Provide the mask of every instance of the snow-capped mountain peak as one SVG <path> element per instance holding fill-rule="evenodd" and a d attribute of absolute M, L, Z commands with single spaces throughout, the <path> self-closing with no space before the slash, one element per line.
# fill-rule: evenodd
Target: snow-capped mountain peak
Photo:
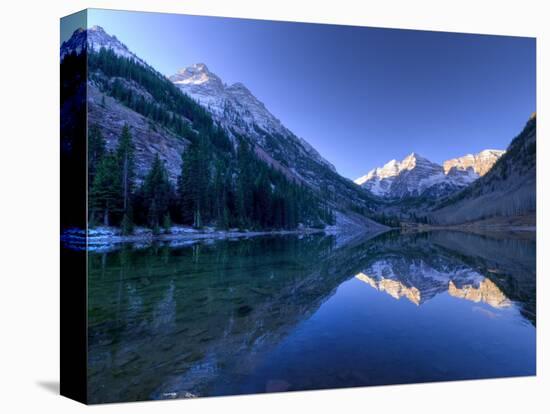
<path fill-rule="evenodd" d="M 242 83 L 240 82 L 236 82 L 228 87 L 228 89 L 235 91 L 239 91 L 239 92 L 252 95 L 252 94 L 248 88 Z"/>
<path fill-rule="evenodd" d="M 334 170 L 333 166 L 326 160 L 310 145 L 302 139 L 297 137 L 280 122 L 266 107 L 243 83 L 239 82 L 227 85 L 203 63 L 197 63 L 181 69 L 168 78 L 185 93 L 207 108 L 213 116 L 228 132 L 231 137 L 234 132 L 254 138 L 257 144 L 265 149 L 274 144 L 270 137 L 277 137 L 281 146 L 292 145 L 318 162 Z M 280 161 L 285 160 L 282 153 Z"/>
<path fill-rule="evenodd" d="M 405 171 L 409 171 L 418 167 L 433 168 L 435 164 L 423 157 L 413 152 L 400 161 L 393 159 L 381 167 L 376 168 L 370 171 L 365 175 L 353 181 L 357 184 L 361 185 L 369 181 L 376 179 L 380 180 L 393 178 L 399 175 Z"/>
<path fill-rule="evenodd" d="M 445 161 L 443 165 L 445 172 L 448 173 L 451 168 L 456 168 L 463 170 L 471 169 L 480 176 L 485 175 L 499 158 L 505 153 L 505 151 L 492 149 L 487 149 L 475 154 L 468 154 L 464 156 Z"/>
<path fill-rule="evenodd" d="M 405 169 L 409 170 L 415 168 L 418 164 L 427 163 L 431 163 L 430 161 L 418 154 L 414 152 L 413 152 L 403 159 L 400 166 L 402 170 Z"/>
<path fill-rule="evenodd" d="M 87 29 L 79 28 L 74 31 L 70 39 L 62 43 L 60 50 L 60 57 L 62 61 L 67 54 L 73 53 L 80 54 L 84 48 L 98 52 L 101 48 L 109 49 L 119 56 L 130 58 L 143 65 L 148 66 L 147 64 L 128 49 L 128 47 L 121 42 L 114 36 L 109 35 L 101 26 L 95 25 Z"/>
<path fill-rule="evenodd" d="M 465 156 L 446 161 L 443 166 L 432 162 L 426 158 L 414 152 L 405 157 L 402 161 L 391 160 L 382 167 L 373 169 L 367 174 L 355 180 L 355 183 L 368 190 L 375 195 L 386 198 L 399 198 L 414 196 L 419 196 L 423 194 L 439 197 L 458 190 L 468 185 L 489 170 L 496 161 L 505 152 L 497 150 L 485 150 L 475 155 L 469 154 Z"/>
<path fill-rule="evenodd" d="M 172 82 L 178 85 L 201 85 L 209 82 L 212 83 L 222 83 L 219 77 L 209 71 L 208 67 L 203 63 L 197 63 L 190 66 L 180 69 L 176 74 L 171 77 Z"/>
<path fill-rule="evenodd" d="M 381 167 L 376 168 L 370 171 L 365 175 L 354 180 L 355 184 L 361 185 L 377 177 L 382 178 L 387 178 L 395 176 L 399 173 L 399 169 L 400 165 L 397 160 L 393 159 Z"/>

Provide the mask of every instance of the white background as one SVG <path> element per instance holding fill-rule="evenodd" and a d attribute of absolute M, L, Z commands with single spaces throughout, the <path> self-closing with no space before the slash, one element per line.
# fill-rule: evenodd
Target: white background
<path fill-rule="evenodd" d="M 536 413 L 550 410 L 548 307 L 550 295 L 548 279 L 549 248 L 543 235 L 548 229 L 542 214 L 548 203 L 548 171 L 549 147 L 545 140 L 549 135 L 543 98 L 548 96 L 550 14 L 542 1 L 443 1 L 406 0 L 400 1 L 329 1 L 272 0 L 268 2 L 232 0 L 205 1 L 135 0 L 88 1 L 80 0 L 48 1 L 6 0 L 2 3 L 0 30 L 0 121 L 0 411 L 4 413 L 21 412 L 83 412 L 84 406 L 57 395 L 59 356 L 59 262 L 58 258 L 59 172 L 58 140 L 59 120 L 59 20 L 62 16 L 87 7 L 96 7 L 316 22 L 500 34 L 537 36 L 538 60 L 538 287 L 538 377 L 532 378 L 491 380 L 353 389 L 178 401 L 114 404 L 91 408 L 96 412 L 268 412 L 374 412 L 385 411 L 469 413 Z"/>

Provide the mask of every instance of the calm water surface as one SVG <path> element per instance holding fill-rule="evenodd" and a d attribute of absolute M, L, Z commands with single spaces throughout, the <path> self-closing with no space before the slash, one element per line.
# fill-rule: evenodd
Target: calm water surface
<path fill-rule="evenodd" d="M 179 247 L 161 245 L 147 248 L 126 247 L 109 253 L 89 253 L 89 392 L 92 402 L 173 398 L 434 381 L 535 375 L 535 242 L 501 235 L 494 237 L 443 231 L 419 234 L 389 233 L 342 242 L 330 236 L 283 236 L 203 243 Z"/>

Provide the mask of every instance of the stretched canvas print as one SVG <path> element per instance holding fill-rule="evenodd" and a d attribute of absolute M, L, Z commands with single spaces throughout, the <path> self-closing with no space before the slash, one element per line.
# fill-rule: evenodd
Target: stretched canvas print
<path fill-rule="evenodd" d="M 61 19 L 61 393 L 88 404 L 536 375 L 536 91 L 534 38 L 405 30 L 91 9 Z"/>

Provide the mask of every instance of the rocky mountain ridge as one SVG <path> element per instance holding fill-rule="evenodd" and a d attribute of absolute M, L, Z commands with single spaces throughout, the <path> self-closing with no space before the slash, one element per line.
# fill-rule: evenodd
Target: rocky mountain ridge
<path fill-rule="evenodd" d="M 297 137 L 281 123 L 251 91 L 242 83 L 238 82 L 230 85 L 226 84 L 203 63 L 198 63 L 182 69 L 170 77 L 171 81 L 183 91 L 209 110 L 215 119 L 223 125 L 233 137 L 237 134 L 253 137 L 260 146 L 265 147 L 269 146 L 269 136 L 275 136 L 295 146 L 304 155 L 312 158 L 317 162 L 335 171 L 334 166 L 320 155 L 313 147 L 304 140 Z"/>
<path fill-rule="evenodd" d="M 478 176 L 483 176 L 490 170 L 495 163 L 505 152 L 503 150 L 487 149 L 475 154 L 468 154 L 461 157 L 448 160 L 443 163 L 443 167 L 446 174 L 453 168 L 464 170 L 472 168 Z"/>
<path fill-rule="evenodd" d="M 493 150 L 486 150 L 474 155 L 470 154 L 446 161 L 441 166 L 413 152 L 401 161 L 391 160 L 382 167 L 373 169 L 367 174 L 355 180 L 354 182 L 377 196 L 388 199 L 400 199 L 425 195 L 435 198 L 450 194 L 464 188 L 486 173 L 502 155 L 505 151 Z"/>

